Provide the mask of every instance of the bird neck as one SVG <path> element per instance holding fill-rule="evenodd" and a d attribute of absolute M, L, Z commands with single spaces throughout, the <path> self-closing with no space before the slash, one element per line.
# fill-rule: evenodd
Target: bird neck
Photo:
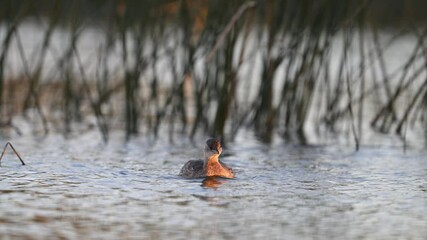
<path fill-rule="evenodd" d="M 206 158 L 204 162 L 204 166 L 205 168 L 209 165 L 218 164 L 219 162 L 219 155 L 215 154 L 216 155 L 212 155 Z"/>

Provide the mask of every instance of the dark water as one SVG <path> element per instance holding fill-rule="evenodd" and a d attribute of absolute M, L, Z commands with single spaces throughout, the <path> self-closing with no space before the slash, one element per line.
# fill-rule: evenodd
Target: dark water
<path fill-rule="evenodd" d="M 237 173 L 237 179 L 184 180 L 176 176 L 182 166 L 187 160 L 201 157 L 203 141 L 192 144 L 186 140 L 175 144 L 159 141 L 152 143 L 149 139 L 135 140 L 126 145 L 119 142 L 113 142 L 106 146 L 93 139 L 93 133 L 66 141 L 61 136 L 53 136 L 43 139 L 29 137 L 13 139 L 13 143 L 28 165 L 20 166 L 18 161 L 9 151 L 0 168 L 0 238 L 19 238 L 42 239 L 56 238 L 77 239 L 120 239 L 136 238 L 147 239 L 317 239 L 427 239 L 427 152 L 418 150 L 410 150 L 405 153 L 398 147 L 384 147 L 380 148 L 364 147 L 357 153 L 351 147 L 307 146 L 276 144 L 265 146 L 253 140 L 237 141 L 229 145 L 224 151 L 223 160 L 234 168 Z"/>

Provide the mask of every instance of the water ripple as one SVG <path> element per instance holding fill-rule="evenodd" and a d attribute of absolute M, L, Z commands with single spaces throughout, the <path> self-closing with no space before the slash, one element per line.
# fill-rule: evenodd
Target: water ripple
<path fill-rule="evenodd" d="M 31 147 L 31 142 L 17 144 L 26 155 L 28 166 L 23 167 L 11 161 L 4 162 L 0 170 L 0 235 L 9 238 L 28 238 L 35 239 L 58 238 L 169 238 L 173 239 L 210 237 L 215 238 L 257 238 L 280 239 L 286 238 L 355 239 L 361 238 L 384 239 L 394 238 L 421 239 L 427 236 L 426 183 L 427 164 L 423 154 L 404 154 L 392 149 L 377 150 L 365 149 L 358 153 L 339 151 L 325 147 L 304 147 L 284 146 L 267 149 L 263 146 L 251 146 L 250 150 L 235 145 L 225 150 L 232 153 L 222 158 L 236 170 L 237 178 L 230 180 L 225 179 L 189 180 L 180 178 L 176 175 L 184 161 L 196 158 L 194 149 L 170 147 L 171 151 L 165 151 L 160 147 L 152 146 L 148 152 L 143 146 L 132 146 L 125 150 L 89 145 L 80 150 L 82 154 L 65 149 L 73 149 L 73 145 L 66 141 L 54 147 L 46 148 Z"/>

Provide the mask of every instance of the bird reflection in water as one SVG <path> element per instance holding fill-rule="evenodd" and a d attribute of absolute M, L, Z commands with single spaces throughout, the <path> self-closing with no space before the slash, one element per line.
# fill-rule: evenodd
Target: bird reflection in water
<path fill-rule="evenodd" d="M 201 186 L 207 188 L 217 189 L 218 187 L 226 181 L 227 181 L 226 179 L 215 177 L 206 177 L 203 181 Z"/>

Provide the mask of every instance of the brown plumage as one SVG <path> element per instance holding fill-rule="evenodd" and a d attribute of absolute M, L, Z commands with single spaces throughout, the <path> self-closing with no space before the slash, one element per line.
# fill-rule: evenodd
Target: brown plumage
<path fill-rule="evenodd" d="M 191 160 L 186 163 L 182 168 L 179 175 L 186 178 L 200 178 L 214 176 L 228 178 L 234 178 L 235 176 L 233 170 L 225 164 L 219 160 L 219 156 L 222 152 L 222 147 L 220 141 L 216 139 L 209 139 L 206 143 L 204 151 L 205 156 L 204 160 Z"/>

